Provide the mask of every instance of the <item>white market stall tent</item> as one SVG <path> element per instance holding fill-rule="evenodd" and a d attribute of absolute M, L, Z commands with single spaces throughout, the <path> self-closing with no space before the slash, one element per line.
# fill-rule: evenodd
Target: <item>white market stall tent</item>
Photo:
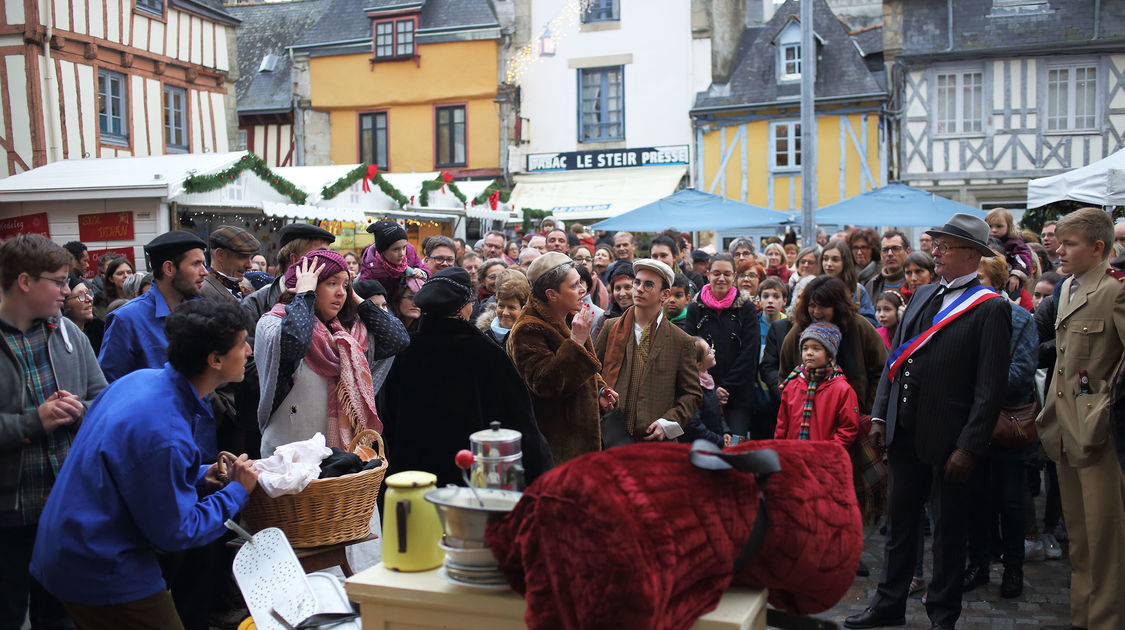
<path fill-rule="evenodd" d="M 1056 201 L 1070 200 L 1102 207 L 1125 206 L 1125 148 L 1103 159 L 1085 166 L 1053 176 L 1035 179 L 1028 181 L 1027 208 L 1037 208 Z"/>
<path fill-rule="evenodd" d="M 359 248 L 371 240 L 365 231 L 366 224 L 384 217 L 399 220 L 415 228 L 417 239 L 435 233 L 463 236 L 466 217 L 499 224 L 511 218 L 509 204 L 478 203 L 497 187 L 493 180 L 456 182 L 446 187 L 441 173 L 379 173 L 380 185 L 368 182 L 367 192 L 357 175 L 363 165 L 307 166 L 269 169 L 255 154 L 239 152 L 61 160 L 0 180 L 0 238 L 27 232 L 41 233 L 60 243 L 76 239 L 87 243 L 93 258 L 108 254 L 126 255 L 139 270 L 146 270 L 142 246 L 157 235 L 173 229 L 190 229 L 205 238 L 219 224 L 237 224 L 253 231 L 263 243 L 263 253 L 269 258 L 277 249 L 275 233 L 282 224 L 298 220 L 329 224 L 340 235 L 341 249 Z M 342 224 L 349 224 L 347 238 Z"/>

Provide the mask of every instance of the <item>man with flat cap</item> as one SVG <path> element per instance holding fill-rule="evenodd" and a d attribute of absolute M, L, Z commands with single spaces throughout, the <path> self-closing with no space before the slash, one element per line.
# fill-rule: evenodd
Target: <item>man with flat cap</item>
<path fill-rule="evenodd" d="M 892 341 L 892 351 L 880 379 L 872 412 L 872 436 L 877 446 L 886 442 L 889 474 L 888 499 L 888 531 L 884 567 L 877 593 L 865 612 L 846 618 L 845 628 L 865 628 L 905 625 L 905 608 L 915 564 L 921 509 L 929 497 L 934 520 L 933 576 L 925 606 L 934 629 L 953 630 L 960 614 L 966 550 L 966 530 L 972 498 L 968 484 L 978 458 L 988 452 L 991 434 L 999 416 L 1008 380 L 1011 311 L 1006 300 L 978 282 L 977 272 L 981 257 L 996 255 L 988 248 L 989 227 L 982 219 L 966 214 L 955 214 L 943 228 L 930 230 L 933 258 L 941 283 L 926 285 L 915 291 Z"/>
<path fill-rule="evenodd" d="M 276 279 L 270 284 L 243 298 L 242 306 L 250 312 L 255 323 L 275 305 L 280 297 L 285 274 L 288 267 L 310 251 L 328 248 L 335 240 L 335 236 L 322 228 L 306 223 L 292 223 L 284 226 L 279 230 L 280 246 L 277 256 L 278 273 Z M 248 371 L 247 380 L 255 381 Z"/>
<path fill-rule="evenodd" d="M 207 272 L 204 253 L 208 245 L 194 233 L 176 230 L 157 236 L 144 247 L 153 276 L 153 286 L 148 292 L 118 308 L 107 316 L 103 341 L 98 360 L 107 381 L 112 382 L 124 375 L 143 368 L 161 369 L 167 360 L 164 321 L 168 314 L 184 301 L 199 297 Z"/>
<path fill-rule="evenodd" d="M 675 274 L 669 265 L 656 259 L 637 259 L 631 263 L 635 274 L 632 292 L 633 304 L 619 317 L 606 320 L 594 345 L 595 352 L 602 364 L 601 374 L 607 386 L 620 394 L 615 407 L 619 413 L 603 417 L 603 444 L 608 447 L 641 440 L 672 440 L 684 434 L 683 429 L 698 409 L 702 399 L 696 346 L 693 338 L 668 320 L 663 313 L 663 304 L 671 295 Z M 615 435 L 620 440 L 613 444 Z"/>
<path fill-rule="evenodd" d="M 211 256 L 211 266 L 205 279 L 201 294 L 205 298 L 232 301 L 239 301 L 249 293 L 243 286 L 243 279 L 246 272 L 251 270 L 251 257 L 259 251 L 261 245 L 257 238 L 246 229 L 235 226 L 224 225 L 213 231 L 210 236 Z"/>

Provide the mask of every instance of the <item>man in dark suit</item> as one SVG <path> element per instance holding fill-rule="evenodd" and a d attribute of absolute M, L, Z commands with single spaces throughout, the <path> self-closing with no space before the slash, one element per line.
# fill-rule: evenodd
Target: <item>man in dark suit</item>
<path fill-rule="evenodd" d="M 879 445 L 885 433 L 889 472 L 888 505 L 888 538 L 884 568 L 875 598 L 865 612 L 845 619 L 848 629 L 905 625 L 905 606 L 914 566 L 921 508 L 929 497 L 934 518 L 933 574 L 926 605 L 933 629 L 953 629 L 960 614 L 970 496 L 967 485 L 977 458 L 986 453 L 1007 383 L 1011 329 L 1011 310 L 1004 299 L 981 288 L 976 274 L 981 257 L 995 255 L 987 248 L 988 226 L 982 219 L 958 213 L 943 228 L 927 231 L 933 238 L 933 257 L 942 283 L 920 287 L 915 293 L 892 342 L 893 352 L 879 383 L 873 410 L 872 434 Z M 931 332 L 924 344 L 912 348 L 909 341 Z M 935 322 L 946 322 L 936 333 L 931 328 Z"/>

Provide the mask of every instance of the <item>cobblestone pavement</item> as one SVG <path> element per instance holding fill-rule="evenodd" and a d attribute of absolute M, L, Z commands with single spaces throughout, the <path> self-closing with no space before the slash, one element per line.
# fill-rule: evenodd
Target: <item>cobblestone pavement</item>
<path fill-rule="evenodd" d="M 1024 590 L 1022 596 L 1009 600 L 1001 598 L 999 591 L 1003 568 L 999 562 L 992 562 L 989 583 L 963 595 L 963 611 L 956 628 L 962 630 L 1008 629 L 1017 630 L 1037 630 L 1044 625 L 1069 625 L 1069 592 L 1070 566 L 1066 556 L 1067 543 L 1063 542 L 1064 555 L 1062 559 L 1026 563 L 1024 569 Z M 866 527 L 863 561 L 871 567 L 871 577 L 857 577 L 846 595 L 836 607 L 816 616 L 839 624 L 842 629 L 845 617 L 861 612 L 867 607 L 875 592 L 882 566 L 885 537 L 879 533 L 877 526 Z M 922 592 L 911 596 L 907 604 L 906 629 L 929 629 L 931 625 L 921 600 Z M 927 581 L 931 576 L 931 538 L 926 536 L 925 575 Z"/>

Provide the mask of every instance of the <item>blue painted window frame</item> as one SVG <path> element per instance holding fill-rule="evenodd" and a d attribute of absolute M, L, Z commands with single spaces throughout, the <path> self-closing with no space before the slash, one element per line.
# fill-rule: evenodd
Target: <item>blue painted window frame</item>
<path fill-rule="evenodd" d="M 610 67 L 582 68 L 577 71 L 577 81 L 578 99 L 577 106 L 578 142 L 612 142 L 625 140 L 625 104 L 624 65 Z M 587 96 L 584 90 L 584 78 L 596 75 L 598 76 L 597 96 Z M 612 75 L 616 75 L 620 106 L 618 110 L 611 109 L 609 89 L 614 83 Z M 598 121 L 589 124 L 597 127 L 598 132 L 596 136 L 587 134 L 584 119 L 585 114 L 599 115 L 604 114 Z M 608 122 L 608 115 L 615 111 L 619 112 L 619 122 Z"/>

